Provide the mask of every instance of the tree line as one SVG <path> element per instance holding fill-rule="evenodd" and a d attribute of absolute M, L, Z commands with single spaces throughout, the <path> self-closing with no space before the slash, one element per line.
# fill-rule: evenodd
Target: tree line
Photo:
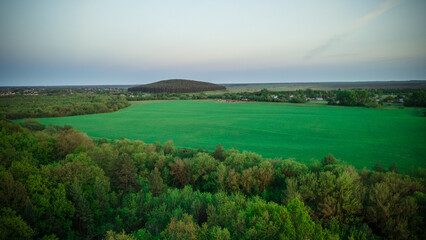
<path fill-rule="evenodd" d="M 160 239 L 396 239 L 425 239 L 424 221 L 426 201 L 425 188 L 426 170 L 419 168 L 415 174 L 408 175 L 398 172 L 396 165 L 386 169 L 378 165 L 372 170 L 365 169 L 360 170 L 340 161 L 330 154 L 320 160 L 306 164 L 290 159 L 266 159 L 255 153 L 238 151 L 234 149 L 226 150 L 219 144 L 214 151 L 175 148 L 173 142 L 147 144 L 142 141 L 93 139 L 69 126 L 46 126 L 34 121 L 27 121 L 19 125 L 6 120 L 0 120 L 0 229 L 1 239 Z"/>
<path fill-rule="evenodd" d="M 426 107 L 426 90 L 420 89 L 414 89 L 408 92 L 406 88 L 404 92 L 405 96 L 400 93 L 399 92 L 395 98 L 391 95 L 386 97 L 376 97 L 377 90 L 367 90 L 355 89 L 353 90 L 338 90 L 335 95 L 335 98 L 331 98 L 327 99 L 329 105 L 357 106 L 378 107 L 386 102 L 390 102 L 395 101 L 398 103 L 403 103 L 404 106 Z"/>
<path fill-rule="evenodd" d="M 0 96 L 0 115 L 8 119 L 36 118 L 43 117 L 58 117 L 79 115 L 99 113 L 112 112 L 129 106 L 129 104 L 125 98 L 125 97 L 106 94 L 80 94 L 60 95 L 56 94 L 47 96 L 39 95 L 22 95 Z"/>
<path fill-rule="evenodd" d="M 386 104 L 395 103 L 405 106 L 426 107 L 426 90 L 420 89 L 376 89 L 326 90 L 313 90 L 308 88 L 304 90 L 303 89 L 291 91 L 276 91 L 264 89 L 258 91 L 248 92 L 220 92 L 207 94 L 203 92 L 190 94 L 180 93 L 169 93 L 165 92 L 157 93 L 133 93 L 127 96 L 127 101 L 160 100 L 179 100 L 202 99 L 214 99 L 242 101 L 271 102 L 305 103 L 312 100 L 316 100 L 327 101 L 327 105 L 356 106 L 360 106 L 376 108 L 380 107 Z"/>

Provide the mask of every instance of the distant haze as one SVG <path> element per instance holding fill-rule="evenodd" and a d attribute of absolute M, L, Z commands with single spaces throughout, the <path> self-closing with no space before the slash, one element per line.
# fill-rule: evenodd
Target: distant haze
<path fill-rule="evenodd" d="M 239 1 L 231 0 L 202 1 L 198 0 L 165 1 L 161 0 L 136 1 L 82 0 L 65 1 L 44 0 L 2 0 L 0 4 L 0 86 L 53 85 L 140 84 L 173 78 L 191 79 L 219 83 L 323 82 L 338 81 L 380 81 L 426 79 L 426 0 L 369 0 L 353 1 L 331 0 L 303 0 L 297 1 L 275 0 L 266 1 L 252 0 Z"/>

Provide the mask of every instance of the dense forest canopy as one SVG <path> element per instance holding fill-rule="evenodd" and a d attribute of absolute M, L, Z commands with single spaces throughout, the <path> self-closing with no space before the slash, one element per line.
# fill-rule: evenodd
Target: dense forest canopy
<path fill-rule="evenodd" d="M 206 91 L 225 90 L 226 87 L 211 83 L 191 80 L 179 79 L 171 79 L 169 80 L 165 80 L 152 83 L 129 88 L 128 91 L 131 92 L 152 92 L 156 93 L 163 92 L 176 93 L 180 93 L 201 92 Z"/>
<path fill-rule="evenodd" d="M 328 154 L 323 160 L 305 164 L 289 159 L 266 159 L 255 153 L 225 150 L 219 144 L 213 152 L 175 148 L 173 142 L 148 144 L 141 141 L 92 139 L 68 126 L 45 126 L 33 121 L 22 123 L 26 128 L 3 119 L 0 123 L 0 201 L 1 205 L 0 226 L 1 239 L 25 239 L 32 238 L 55 239 L 59 238 L 96 239 L 331 239 L 425 239 L 425 170 L 420 168 L 410 175 L 400 174 L 396 165 L 382 167 L 379 162 L 374 170 L 357 170 Z"/>

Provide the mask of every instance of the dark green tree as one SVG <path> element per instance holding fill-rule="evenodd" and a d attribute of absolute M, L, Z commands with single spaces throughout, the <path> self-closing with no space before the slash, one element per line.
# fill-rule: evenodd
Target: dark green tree
<path fill-rule="evenodd" d="M 393 162 L 391 166 L 389 167 L 388 171 L 394 172 L 398 173 L 399 171 L 398 166 L 397 168 L 396 162 Z"/>
<path fill-rule="evenodd" d="M 163 182 L 163 180 L 160 173 L 156 167 L 155 169 L 151 171 L 150 178 L 149 177 L 150 191 L 152 192 L 153 196 L 158 196 L 164 192 L 166 188 L 166 186 Z"/>
<path fill-rule="evenodd" d="M 137 181 L 136 174 L 136 169 L 130 157 L 127 153 L 124 153 L 118 158 L 114 165 L 114 169 L 113 184 L 118 188 L 116 189 L 122 190 L 126 192 L 130 192 L 138 189 L 139 185 Z"/>
<path fill-rule="evenodd" d="M 373 168 L 374 171 L 381 172 L 385 172 L 386 170 L 382 165 L 380 161 L 379 160 Z"/>
<path fill-rule="evenodd" d="M 220 161 L 224 161 L 225 157 L 224 159 L 224 149 L 221 144 L 218 144 L 216 147 L 214 152 L 213 153 L 213 157 L 219 160 Z"/>
<path fill-rule="evenodd" d="M 328 155 L 324 157 L 324 158 L 321 162 L 323 166 L 330 165 L 334 165 L 338 164 L 339 161 L 331 154 L 328 154 Z"/>
<path fill-rule="evenodd" d="M 36 232 L 20 217 L 22 216 L 17 215 L 15 211 L 10 208 L 2 208 L 0 218 L 0 239 L 17 239 L 17 240 L 21 239 L 25 240 L 26 239 L 30 239 L 34 237 Z"/>
<path fill-rule="evenodd" d="M 0 174 L 0 205 L 3 207 L 7 207 L 16 210 L 23 210 L 27 199 L 27 196 L 25 186 L 18 181 L 15 181 L 12 175 L 8 172 L 4 172 L 3 174 Z"/>

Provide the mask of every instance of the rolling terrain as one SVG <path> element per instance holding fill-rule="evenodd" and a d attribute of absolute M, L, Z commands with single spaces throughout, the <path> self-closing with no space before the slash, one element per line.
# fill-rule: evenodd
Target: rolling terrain
<path fill-rule="evenodd" d="M 161 92 L 178 93 L 182 93 L 199 92 L 208 91 L 225 90 L 227 89 L 223 86 L 211 83 L 191 80 L 179 79 L 171 79 L 169 80 L 165 80 L 152 83 L 129 88 L 128 91 L 133 92 L 148 92 L 157 93 Z"/>

